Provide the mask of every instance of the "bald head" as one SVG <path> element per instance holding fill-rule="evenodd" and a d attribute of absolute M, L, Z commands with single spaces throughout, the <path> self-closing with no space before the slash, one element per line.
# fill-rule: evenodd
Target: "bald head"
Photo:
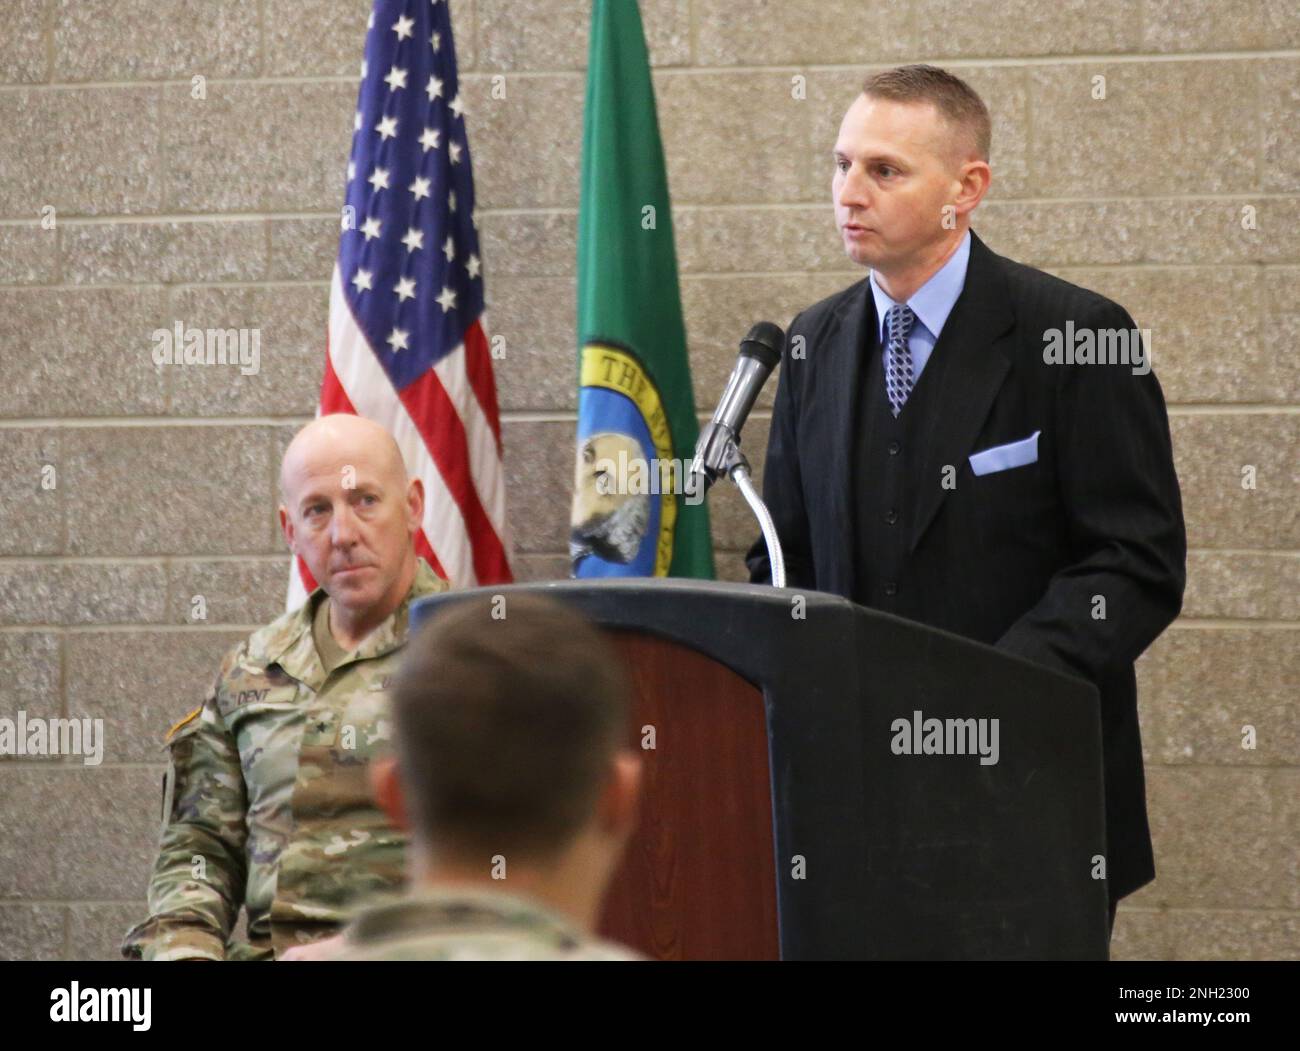
<path fill-rule="evenodd" d="M 282 463 L 280 478 L 282 502 L 291 503 L 293 483 L 320 461 L 354 463 L 358 459 L 365 459 L 402 487 L 408 479 L 405 463 L 396 441 L 389 432 L 376 422 L 360 416 L 340 413 L 319 417 L 299 430 L 286 449 Z M 348 456 L 355 451 L 358 455 Z"/>
<path fill-rule="evenodd" d="M 353 624 L 358 632 L 387 617 L 400 604 L 414 578 L 417 562 L 413 541 L 423 519 L 423 483 L 409 477 L 397 442 L 380 424 L 348 413 L 320 417 L 302 428 L 291 441 L 282 460 L 280 522 L 287 542 L 330 596 L 332 606 L 331 623 Z"/>

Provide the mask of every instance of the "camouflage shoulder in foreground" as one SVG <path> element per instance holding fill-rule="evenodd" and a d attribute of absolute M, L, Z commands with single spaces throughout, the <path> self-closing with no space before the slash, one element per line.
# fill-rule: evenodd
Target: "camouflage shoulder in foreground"
<path fill-rule="evenodd" d="M 373 907 L 361 913 L 346 930 L 340 961 L 632 961 L 646 959 L 628 948 L 584 934 L 572 923 L 531 900 L 489 890 L 424 890 L 392 904 Z"/>

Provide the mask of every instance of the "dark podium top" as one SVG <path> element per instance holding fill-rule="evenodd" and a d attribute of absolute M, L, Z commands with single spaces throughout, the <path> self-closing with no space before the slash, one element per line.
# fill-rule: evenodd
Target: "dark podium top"
<path fill-rule="evenodd" d="M 691 726 L 692 754 L 651 778 L 641 834 L 713 822 L 719 859 L 699 853 L 697 888 L 670 908 L 685 910 L 707 898 L 714 902 L 667 938 L 616 931 L 665 958 L 691 958 L 691 924 L 713 924 L 721 933 L 694 951 L 702 955 L 762 955 L 735 928 L 763 917 L 714 915 L 753 888 L 775 882 L 775 932 L 781 959 L 988 959 L 1107 958 L 1108 942 L 1104 817 L 1097 690 L 1091 685 L 964 638 L 858 606 L 838 596 L 745 584 L 634 578 L 593 581 L 571 580 L 476 589 L 507 596 L 530 590 L 570 603 L 599 625 L 645 645 L 623 650 L 643 699 L 653 693 L 658 742 L 647 763 L 669 763 L 664 728 Z M 743 819 L 743 811 L 715 801 L 752 767 L 767 779 L 759 788 L 770 807 L 770 829 L 756 829 L 745 846 L 728 841 L 729 825 Z M 691 864 L 634 844 L 629 852 L 647 874 L 610 895 L 628 899 L 619 915 L 644 915 L 651 902 L 636 901 Z M 717 701 L 731 687 L 695 675 L 665 686 L 655 675 L 673 675 L 674 652 L 715 662 L 739 677 L 736 707 Z M 747 709 L 766 742 L 766 770 L 732 756 L 729 746 Z M 411 612 L 416 625 L 469 593 L 462 591 L 425 598 Z M 898 754 L 920 729 L 913 751 L 943 743 L 944 754 Z M 984 763 L 973 733 L 984 732 Z M 680 801 L 657 806 L 655 792 Z"/>

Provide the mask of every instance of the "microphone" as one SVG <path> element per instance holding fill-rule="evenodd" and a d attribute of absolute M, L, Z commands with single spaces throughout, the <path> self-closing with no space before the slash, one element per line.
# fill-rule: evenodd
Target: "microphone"
<path fill-rule="evenodd" d="M 706 489 L 718 478 L 729 473 L 738 465 L 748 466 L 738 449 L 740 432 L 760 390 L 780 358 L 785 339 L 784 331 L 773 323 L 764 321 L 754 325 L 740 344 L 739 356 L 710 423 L 703 430 L 698 440 L 690 471 L 692 483 Z"/>

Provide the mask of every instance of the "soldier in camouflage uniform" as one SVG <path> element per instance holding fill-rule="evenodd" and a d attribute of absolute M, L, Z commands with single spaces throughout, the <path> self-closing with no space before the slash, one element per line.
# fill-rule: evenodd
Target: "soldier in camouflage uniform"
<path fill-rule="evenodd" d="M 449 587 L 414 551 L 413 537 L 422 517 L 423 495 L 419 479 L 408 479 L 396 443 L 380 426 L 354 416 L 325 416 L 300 431 L 285 454 L 281 519 L 290 546 L 322 584 L 297 611 L 284 615 L 231 650 L 203 704 L 170 730 L 160 849 L 148 890 L 149 917 L 126 934 L 123 955 L 151 959 L 267 959 L 334 932 L 360 900 L 401 890 L 404 878 L 406 838 L 374 804 L 366 775 L 370 761 L 390 745 L 387 689 L 406 639 L 410 601 Z M 228 944 L 241 905 L 247 910 L 248 943 Z"/>
<path fill-rule="evenodd" d="M 405 652 L 393 691 L 394 752 L 371 767 L 376 798 L 395 821 L 410 821 L 412 893 L 404 899 L 370 906 L 348 926 L 333 958 L 352 960 L 634 960 L 638 954 L 594 936 L 605 892 L 636 822 L 641 762 L 629 745 L 629 691 L 616 654 L 598 631 L 570 608 L 533 594 L 471 595 L 440 607 Z"/>

